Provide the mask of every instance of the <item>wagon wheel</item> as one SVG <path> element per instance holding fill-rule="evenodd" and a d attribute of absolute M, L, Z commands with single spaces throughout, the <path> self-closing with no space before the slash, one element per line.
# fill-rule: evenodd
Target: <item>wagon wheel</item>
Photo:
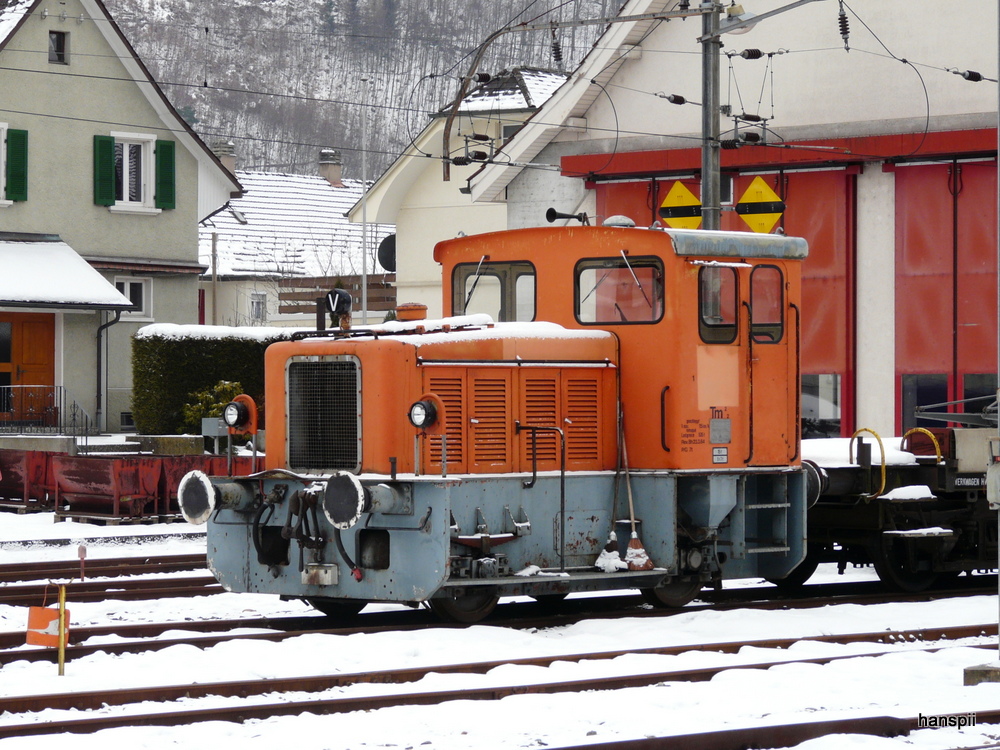
<path fill-rule="evenodd" d="M 327 616 L 347 620 L 354 617 L 363 609 L 367 602 L 358 600 L 315 597 L 305 599 L 307 603 Z"/>
<path fill-rule="evenodd" d="M 449 597 L 430 599 L 429 604 L 432 611 L 441 619 L 465 624 L 475 623 L 485 618 L 493 611 L 499 600 L 499 596 L 493 587 L 484 587 L 467 591 L 464 595 L 454 598 Z"/>
<path fill-rule="evenodd" d="M 808 553 L 803 561 L 785 577 L 780 579 L 774 578 L 767 578 L 765 579 L 774 584 L 782 593 L 793 593 L 798 591 L 815 572 L 819 563 L 818 555 Z"/>
<path fill-rule="evenodd" d="M 653 588 L 640 589 L 640 593 L 645 602 L 655 607 L 666 608 L 680 608 L 692 601 L 698 594 L 702 587 L 701 581 L 696 578 L 686 580 L 682 579 L 675 579 L 669 583 Z"/>
<path fill-rule="evenodd" d="M 937 579 L 938 574 L 932 570 L 913 569 L 904 540 L 897 538 L 882 536 L 872 540 L 869 545 L 870 554 L 875 570 L 883 584 L 894 590 L 912 593 L 923 591 L 931 587 Z"/>

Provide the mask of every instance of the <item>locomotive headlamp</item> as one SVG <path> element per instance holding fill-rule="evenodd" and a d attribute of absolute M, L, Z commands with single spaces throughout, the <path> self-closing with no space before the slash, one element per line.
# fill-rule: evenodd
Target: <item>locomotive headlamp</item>
<path fill-rule="evenodd" d="M 411 423 L 416 427 L 422 429 L 429 427 L 435 423 L 437 419 L 437 409 L 434 403 L 428 400 L 420 400 L 411 405 L 408 415 Z"/>
<path fill-rule="evenodd" d="M 236 401 L 232 401 L 224 408 L 223 415 L 223 419 L 227 426 L 234 427 L 244 424 L 249 420 L 249 411 L 246 405 Z"/>

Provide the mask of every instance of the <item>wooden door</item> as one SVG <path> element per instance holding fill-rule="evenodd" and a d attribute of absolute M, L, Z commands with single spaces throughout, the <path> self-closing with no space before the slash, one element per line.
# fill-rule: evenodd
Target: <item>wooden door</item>
<path fill-rule="evenodd" d="M 38 313 L 0 313 L 0 420 L 23 422 L 28 425 L 54 424 L 58 418 L 58 403 L 54 386 L 55 326 L 54 315 Z"/>

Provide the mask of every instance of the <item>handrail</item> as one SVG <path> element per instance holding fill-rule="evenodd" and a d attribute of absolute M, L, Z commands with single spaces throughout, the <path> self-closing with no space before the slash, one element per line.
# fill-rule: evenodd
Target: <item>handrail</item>
<path fill-rule="evenodd" d="M 928 429 L 921 427 L 914 427 L 907 431 L 903 436 L 901 444 L 913 433 L 918 432 L 926 434 L 931 440 L 935 448 L 937 460 L 940 464 L 943 458 L 939 443 L 935 435 Z"/>

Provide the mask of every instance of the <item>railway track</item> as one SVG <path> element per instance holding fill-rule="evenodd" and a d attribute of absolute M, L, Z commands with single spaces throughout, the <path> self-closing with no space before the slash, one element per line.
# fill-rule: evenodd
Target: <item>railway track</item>
<path fill-rule="evenodd" d="M 44 606 L 52 601 L 55 595 L 54 582 L 66 583 L 73 602 L 94 602 L 108 599 L 133 600 L 208 595 L 221 592 L 222 588 L 213 576 L 205 572 L 207 562 L 205 554 L 195 554 L 98 559 L 85 561 L 83 570 L 86 578 L 80 580 L 81 566 L 79 561 L 61 561 L 7 564 L 0 566 L 0 603 L 12 606 Z M 183 577 L 162 575 L 201 570 L 201 574 Z M 143 577 L 152 575 L 163 576 L 155 578 Z"/>
<path fill-rule="evenodd" d="M 240 699 L 274 693 L 321 693 L 364 683 L 387 684 L 413 683 L 429 675 L 485 674 L 499 667 L 550 667 L 554 662 L 611 660 L 626 655 L 676 655 L 697 650 L 734 654 L 746 647 L 782 650 L 804 640 L 843 644 L 868 643 L 888 645 L 908 642 L 910 651 L 934 652 L 954 648 L 939 641 L 995 635 L 998 628 L 993 624 L 898 631 L 734 642 L 556 655 L 513 660 L 491 661 L 362 673 L 130 688 L 120 690 L 16 696 L 0 699 L 0 715 L 30 714 L 46 710 L 46 721 L 27 721 L 0 726 L 0 738 L 57 733 L 86 733 L 123 726 L 173 726 L 204 721 L 242 721 L 305 713 L 332 714 L 410 705 L 432 706 L 455 700 L 497 700 L 513 695 L 546 694 L 645 687 L 662 683 L 707 681 L 724 671 L 739 669 L 767 669 L 783 665 L 820 665 L 893 652 L 886 649 L 873 649 L 870 653 L 808 658 L 789 657 L 776 660 L 734 663 L 694 669 L 606 675 L 601 677 L 431 691 L 349 696 L 248 704 L 241 702 L 220 706 L 151 713 L 108 712 L 105 707 L 123 707 L 144 701 L 163 702 L 196 699 L 207 696 Z M 51 715 L 52 710 L 90 711 L 104 708 L 101 716 L 59 718 Z M 810 724 L 828 734 L 829 722 Z M 996 649 L 995 643 L 973 645 L 977 648 Z M 911 644 L 930 640 L 938 643 L 920 647 Z M 722 733 L 731 739 L 739 730 Z M 704 747 L 690 744 L 676 747 Z"/>
<path fill-rule="evenodd" d="M 0 564 L 0 583 L 13 583 L 51 579 L 78 579 L 82 569 L 86 577 L 118 577 L 156 573 L 163 573 L 205 569 L 207 565 L 207 556 L 201 552 L 196 554 L 87 559 L 82 564 L 78 561 L 47 561 Z"/>
<path fill-rule="evenodd" d="M 71 644 L 66 649 L 67 662 L 100 652 L 111 654 L 130 654 L 161 650 L 178 645 L 193 645 L 204 648 L 235 640 L 257 640 L 275 642 L 307 634 L 347 635 L 393 631 L 417 630 L 429 627 L 465 629 L 466 625 L 442 622 L 428 610 L 400 610 L 396 611 L 364 613 L 342 624 L 332 624 L 335 620 L 320 615 L 271 618 L 214 620 L 130 624 L 126 623 L 93 627 L 70 627 Z M 738 609 L 802 609 L 826 606 L 831 604 L 927 601 L 937 597 L 930 595 L 864 595 L 847 597 L 811 597 L 779 601 L 754 601 L 752 597 L 716 604 L 693 604 L 679 610 L 652 609 L 644 606 L 640 596 L 627 596 L 576 599 L 560 603 L 558 612 L 551 612 L 549 607 L 537 603 L 515 602 L 503 604 L 487 622 L 490 626 L 522 629 L 563 627 L 585 620 L 629 618 L 665 618 L 684 613 Z M 0 666 L 16 661 L 54 661 L 56 657 L 54 650 L 17 648 L 24 643 L 24 632 L 0 632 Z M 996 593 L 990 590 L 977 588 L 954 593 L 949 596 L 969 596 Z M 166 631 L 192 631 L 197 634 L 174 638 L 156 638 Z M 235 629 L 260 629 L 265 632 L 232 634 Z M 110 643 L 104 641 L 111 634 L 123 640 Z M 97 643 L 87 644 L 93 638 Z"/>

